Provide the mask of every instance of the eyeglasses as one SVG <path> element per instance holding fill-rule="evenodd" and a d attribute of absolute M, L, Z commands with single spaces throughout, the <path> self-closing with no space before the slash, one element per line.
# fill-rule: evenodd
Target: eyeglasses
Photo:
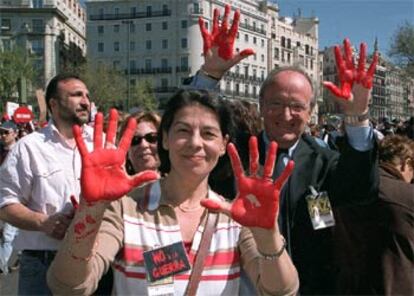
<path fill-rule="evenodd" d="M 267 109 L 276 113 L 279 113 L 283 111 L 285 107 L 288 107 L 292 115 L 293 114 L 299 114 L 303 112 L 308 109 L 309 105 L 299 102 L 292 101 L 287 103 L 280 101 L 272 101 L 267 104 Z"/>
<path fill-rule="evenodd" d="M 12 132 L 11 131 L 7 130 L 1 130 L 0 132 L 0 136 L 4 135 L 8 135 Z"/>
<path fill-rule="evenodd" d="M 157 133 L 149 133 L 142 136 L 135 136 L 132 138 L 131 145 L 133 146 L 140 145 L 143 139 L 144 139 L 149 143 L 153 144 L 157 143 L 158 137 Z"/>

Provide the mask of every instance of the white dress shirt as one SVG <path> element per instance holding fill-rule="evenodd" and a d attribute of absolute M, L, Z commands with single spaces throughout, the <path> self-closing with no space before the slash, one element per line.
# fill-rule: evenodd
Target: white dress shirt
<path fill-rule="evenodd" d="M 78 200 L 80 193 L 81 158 L 76 146 L 72 147 L 65 141 L 51 120 L 47 127 L 32 133 L 20 139 L 10 152 L 5 162 L 0 169 L 0 208 L 11 204 L 20 203 L 34 211 L 50 215 L 59 212 L 69 213 L 72 208 L 70 196 L 74 195 Z M 27 249 L 32 250 L 57 250 L 59 246 L 59 241 L 48 236 L 42 232 L 21 230 L 15 241 L 15 247 L 19 250 Z M 83 129 L 83 137 L 89 151 L 93 148 L 93 131 L 91 127 L 85 125 Z"/>

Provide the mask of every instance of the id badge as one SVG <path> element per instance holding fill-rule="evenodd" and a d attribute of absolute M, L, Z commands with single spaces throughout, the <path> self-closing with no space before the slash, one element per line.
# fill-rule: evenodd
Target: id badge
<path fill-rule="evenodd" d="M 310 217 L 314 230 L 322 229 L 334 226 L 335 222 L 333 213 L 328 194 L 326 191 L 321 192 L 317 192 L 312 186 L 310 186 L 311 194 L 306 197 L 307 204 Z"/>
<path fill-rule="evenodd" d="M 174 289 L 173 276 L 166 278 L 153 282 L 149 283 L 147 287 L 148 296 L 174 296 L 175 292 Z"/>

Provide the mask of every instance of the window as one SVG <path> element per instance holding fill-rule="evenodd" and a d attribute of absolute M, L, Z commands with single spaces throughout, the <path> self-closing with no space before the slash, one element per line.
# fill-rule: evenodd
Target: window
<path fill-rule="evenodd" d="M 187 42 L 187 38 L 182 38 L 181 41 L 181 48 L 187 48 L 188 44 Z"/>
<path fill-rule="evenodd" d="M 163 39 L 162 42 L 162 49 L 168 49 L 168 40 L 167 39 Z"/>
<path fill-rule="evenodd" d="M 119 14 L 119 8 L 114 8 L 114 13 L 117 17 Z"/>
<path fill-rule="evenodd" d="M 120 25 L 116 24 L 115 26 L 114 24 L 114 33 L 118 33 L 120 29 Z"/>
<path fill-rule="evenodd" d="M 146 23 L 146 31 L 151 31 L 152 29 L 152 24 L 150 23 Z"/>
<path fill-rule="evenodd" d="M 136 12 L 137 12 L 137 8 L 135 7 L 131 7 L 130 10 L 131 15 L 134 16 L 135 16 Z"/>
<path fill-rule="evenodd" d="M 104 13 L 104 9 L 102 7 L 101 9 L 100 7 L 99 12 L 100 17 L 103 17 Z"/>
<path fill-rule="evenodd" d="M 135 42 L 133 41 L 130 42 L 129 50 L 131 51 L 135 51 Z"/>
<path fill-rule="evenodd" d="M 187 20 L 182 20 L 181 23 L 181 27 L 182 29 L 186 29 L 188 27 L 188 23 Z"/>
<path fill-rule="evenodd" d="M 98 44 L 98 52 L 104 52 L 104 43 L 100 42 Z"/>
<path fill-rule="evenodd" d="M 100 25 L 97 27 L 98 34 L 104 34 L 104 26 Z"/>
<path fill-rule="evenodd" d="M 130 33 L 135 33 L 136 29 L 136 25 L 133 23 L 129 24 L 130 25 L 129 29 L 130 27 Z"/>
<path fill-rule="evenodd" d="M 120 43 L 118 42 L 114 42 L 114 51 L 118 52 L 120 49 Z"/>
<path fill-rule="evenodd" d="M 167 78 L 163 78 L 162 80 L 161 78 L 161 87 L 163 88 L 167 88 L 168 86 L 168 79 Z"/>
<path fill-rule="evenodd" d="M 162 30 L 167 30 L 168 28 L 168 22 L 164 21 L 163 23 L 162 21 Z"/>
<path fill-rule="evenodd" d="M 291 59 L 291 53 L 288 52 L 287 55 L 287 62 L 290 63 Z"/>
<path fill-rule="evenodd" d="M 261 80 L 264 80 L 264 70 L 262 70 L 261 73 Z"/>
<path fill-rule="evenodd" d="M 289 37 L 287 40 L 287 48 L 289 48 L 290 50 L 291 46 L 291 40 Z"/>
<path fill-rule="evenodd" d="M 310 69 L 313 70 L 313 59 L 311 59 L 310 62 Z"/>
<path fill-rule="evenodd" d="M 164 59 L 161 59 L 161 68 L 164 69 L 168 68 L 168 60 L 166 58 L 162 58 Z"/>
<path fill-rule="evenodd" d="M 265 42 L 264 39 L 261 39 L 261 47 L 264 47 L 265 46 Z"/>
<path fill-rule="evenodd" d="M 45 28 L 44 23 L 42 19 L 33 19 L 32 22 L 32 31 L 35 32 L 39 33 L 43 33 Z"/>
<path fill-rule="evenodd" d="M 249 40 L 248 34 L 245 34 L 245 38 L 244 36 L 245 42 L 246 42 L 250 41 Z"/>
<path fill-rule="evenodd" d="M 264 62 L 265 61 L 265 57 L 264 54 L 261 54 L 261 62 Z"/>
<path fill-rule="evenodd" d="M 249 94 L 249 85 L 247 84 L 245 84 L 245 96 L 247 97 Z"/>
<path fill-rule="evenodd" d="M 279 58 L 279 48 L 274 48 L 274 58 L 278 60 Z"/>
<path fill-rule="evenodd" d="M 151 16 L 152 14 L 152 6 L 147 6 L 146 8 L 146 12 L 147 16 Z"/>
<path fill-rule="evenodd" d="M 240 85 L 237 83 L 236 82 L 235 89 L 235 94 L 238 95 L 239 95 L 240 91 Z"/>
<path fill-rule="evenodd" d="M 185 57 L 181 57 L 181 68 L 187 69 L 188 67 L 188 58 L 187 56 Z"/>
<path fill-rule="evenodd" d="M 305 45 L 305 54 L 309 54 L 309 45 Z"/>
<path fill-rule="evenodd" d="M 256 97 L 257 95 L 257 90 L 256 86 L 253 86 L 253 97 Z"/>
<path fill-rule="evenodd" d="M 255 37 L 253 37 L 253 44 L 257 44 L 257 38 Z"/>
<path fill-rule="evenodd" d="M 249 73 L 249 66 L 244 66 L 244 74 L 246 78 L 248 77 Z"/>
<path fill-rule="evenodd" d="M 284 36 L 282 36 L 281 39 L 281 45 L 282 47 L 286 47 L 286 40 Z"/>
<path fill-rule="evenodd" d="M 34 53 L 38 55 L 42 55 L 44 50 L 44 43 L 42 39 L 33 39 L 35 40 L 31 40 L 31 48 Z"/>
<path fill-rule="evenodd" d="M 253 69 L 253 78 L 256 78 L 257 76 L 257 70 L 255 69 Z"/>
<path fill-rule="evenodd" d="M 298 47 L 302 46 L 301 45 L 301 44 L 298 40 L 296 43 L 297 48 Z"/>
<path fill-rule="evenodd" d="M 162 10 L 164 15 L 166 15 L 168 12 L 168 5 L 164 4 L 163 3 Z"/>
<path fill-rule="evenodd" d="M 145 62 L 145 68 L 146 70 L 150 70 L 152 67 L 152 60 L 150 59 L 146 59 Z"/>
<path fill-rule="evenodd" d="M 3 38 L 2 43 L 3 50 L 7 51 L 11 50 L 11 40 L 9 39 L 4 39 Z"/>
<path fill-rule="evenodd" d="M 42 8 L 43 6 L 43 0 L 33 0 L 32 3 L 32 8 Z"/>
<path fill-rule="evenodd" d="M 137 69 L 136 68 L 136 61 L 135 60 L 131 60 L 129 64 L 129 67 L 130 71 L 133 70 Z"/>
<path fill-rule="evenodd" d="M 152 49 L 152 41 L 150 40 L 146 40 L 146 49 L 148 50 Z"/>
<path fill-rule="evenodd" d="M 4 19 L 4 17 L 1 21 L 1 31 L 10 31 L 11 29 L 11 20 L 9 19 Z"/>

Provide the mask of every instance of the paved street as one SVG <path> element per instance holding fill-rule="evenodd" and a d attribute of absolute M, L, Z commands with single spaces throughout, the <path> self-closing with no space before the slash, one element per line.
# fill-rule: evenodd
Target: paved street
<path fill-rule="evenodd" d="M 6 275 L 0 274 L 0 294 L 1 296 L 12 295 L 17 295 L 18 272 L 19 271 L 13 271 L 13 272 Z"/>

